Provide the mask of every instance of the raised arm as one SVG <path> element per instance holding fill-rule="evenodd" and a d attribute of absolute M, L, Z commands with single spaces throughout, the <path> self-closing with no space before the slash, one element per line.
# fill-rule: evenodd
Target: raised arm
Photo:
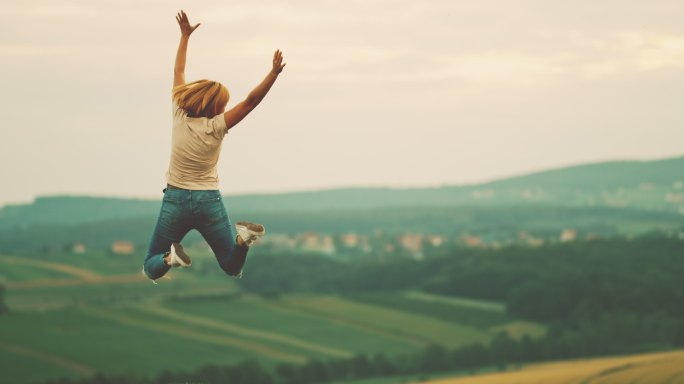
<path fill-rule="evenodd" d="M 281 50 L 277 50 L 274 54 L 272 68 L 262 82 L 255 88 L 251 91 L 245 100 L 239 103 L 235 107 L 224 113 L 224 117 L 227 127 L 230 129 L 238 123 L 252 111 L 263 99 L 274 83 L 286 64 L 282 62 L 283 58 Z"/>
<path fill-rule="evenodd" d="M 185 84 L 185 70 L 187 49 L 189 38 L 193 31 L 200 25 L 199 23 L 193 26 L 189 22 L 188 18 L 184 11 L 182 11 L 177 14 L 176 19 L 180 27 L 181 35 L 175 62 L 174 73 L 174 81 L 173 85 L 174 87 Z"/>

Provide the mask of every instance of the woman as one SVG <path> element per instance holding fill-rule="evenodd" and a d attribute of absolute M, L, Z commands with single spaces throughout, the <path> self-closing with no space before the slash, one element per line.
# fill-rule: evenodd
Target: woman
<path fill-rule="evenodd" d="M 230 276 L 241 276 L 249 246 L 266 233 L 263 225 L 246 222 L 238 222 L 234 231 L 231 225 L 218 188 L 217 164 L 224 136 L 259 104 L 284 68 L 282 54 L 279 50 L 275 52 L 271 70 L 262 82 L 241 102 L 228 111 L 224 113 L 229 97 L 228 90 L 220 83 L 207 80 L 186 83 L 184 73 L 189 37 L 200 24 L 190 25 L 187 15 L 182 11 L 176 16 L 181 33 L 174 69 L 172 151 L 161 210 L 143 266 L 143 273 L 153 281 L 163 276 L 172 267 L 190 267 L 192 262 L 180 244 L 181 239 L 192 229 L 198 230 L 210 246 L 216 257 L 221 268 Z"/>

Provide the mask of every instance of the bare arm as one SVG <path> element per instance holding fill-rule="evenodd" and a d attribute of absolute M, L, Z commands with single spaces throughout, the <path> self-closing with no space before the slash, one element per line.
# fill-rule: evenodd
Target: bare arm
<path fill-rule="evenodd" d="M 181 35 L 175 62 L 174 71 L 174 81 L 173 85 L 174 87 L 185 84 L 185 70 L 187 50 L 189 38 L 193 31 L 200 25 L 199 23 L 193 26 L 190 25 L 188 18 L 184 11 L 181 10 L 181 12 L 177 14 L 176 19 L 179 24 Z"/>
<path fill-rule="evenodd" d="M 228 130 L 234 126 L 247 116 L 264 98 L 276 80 L 286 64 L 282 63 L 283 58 L 281 50 L 277 50 L 274 54 L 273 61 L 273 66 L 271 70 L 258 86 L 251 91 L 245 100 L 239 103 L 235 107 L 224 113 L 224 117 Z"/>

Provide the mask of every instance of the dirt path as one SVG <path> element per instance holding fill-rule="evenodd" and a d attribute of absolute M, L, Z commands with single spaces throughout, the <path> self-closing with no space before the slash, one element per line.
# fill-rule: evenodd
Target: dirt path
<path fill-rule="evenodd" d="M 51 287 L 59 287 L 81 285 L 128 283 L 135 282 L 142 282 L 148 280 L 146 277 L 139 273 L 132 273 L 134 274 L 107 276 L 99 276 L 96 278 L 91 277 L 87 279 L 80 278 L 70 279 L 44 279 L 25 281 L 9 281 L 4 283 L 5 286 L 10 289 L 29 289 Z"/>
<path fill-rule="evenodd" d="M 161 333 L 169 334 L 177 337 L 181 337 L 195 341 L 224 346 L 231 346 L 274 359 L 280 361 L 292 363 L 304 363 L 308 360 L 305 356 L 294 354 L 284 352 L 263 344 L 232 337 L 225 336 L 215 332 L 204 332 L 195 330 L 191 327 L 169 324 L 163 322 L 146 320 L 137 318 L 111 310 L 99 309 L 89 307 L 81 309 L 84 313 L 120 323 L 125 325 L 137 327 Z"/>
<path fill-rule="evenodd" d="M 442 295 L 433 294 L 417 291 L 408 291 L 403 294 L 405 298 L 418 301 L 431 302 L 461 307 L 467 307 L 487 311 L 501 313 L 506 313 L 506 308 L 505 304 L 490 301 L 453 297 Z"/>
<path fill-rule="evenodd" d="M 10 264 L 31 266 L 55 271 L 75 276 L 83 280 L 90 281 L 95 281 L 101 278 L 102 276 L 90 270 L 76 267 L 62 263 L 43 261 L 11 256 L 0 256 L 0 262 Z"/>
<path fill-rule="evenodd" d="M 37 350 L 0 341 L 0 348 L 4 349 L 12 353 L 25 356 L 55 366 L 59 367 L 74 373 L 90 376 L 95 374 L 96 370 L 86 365 L 63 357 L 46 352 Z"/>
<path fill-rule="evenodd" d="M 207 327 L 226 332 L 230 332 L 240 336 L 246 336 L 279 343 L 286 344 L 290 346 L 306 349 L 339 358 L 348 358 L 353 357 L 353 353 L 348 351 L 343 350 L 309 342 L 292 337 L 280 334 L 247 327 L 222 321 L 218 321 L 203 317 L 189 315 L 158 306 L 151 306 L 136 306 L 135 308 L 141 311 L 157 315 L 171 319 L 179 320 L 189 324 L 194 324 L 205 328 Z"/>

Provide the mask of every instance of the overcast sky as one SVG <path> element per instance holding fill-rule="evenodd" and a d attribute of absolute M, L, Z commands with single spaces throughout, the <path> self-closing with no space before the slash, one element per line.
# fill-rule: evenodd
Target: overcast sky
<path fill-rule="evenodd" d="M 218 168 L 224 194 L 302 190 L 352 186 L 412 187 L 472 183 L 566 165 L 616 159 L 652 159 L 684 155 L 684 2 L 680 0 L 480 0 L 476 1 L 354 0 L 228 1 L 72 0 L 3 0 L 0 16 L 0 106 L 4 120 L 0 129 L 0 204 L 29 201 L 40 195 L 71 194 L 160 198 L 170 153 L 172 65 L 180 33 L 174 15 L 182 7 L 193 23 L 202 22 L 190 40 L 186 76 L 189 81 L 207 77 L 224 83 L 231 92 L 229 107 L 242 100 L 268 72 L 274 49 L 282 49 L 287 66 L 262 104 L 226 136 Z"/>

